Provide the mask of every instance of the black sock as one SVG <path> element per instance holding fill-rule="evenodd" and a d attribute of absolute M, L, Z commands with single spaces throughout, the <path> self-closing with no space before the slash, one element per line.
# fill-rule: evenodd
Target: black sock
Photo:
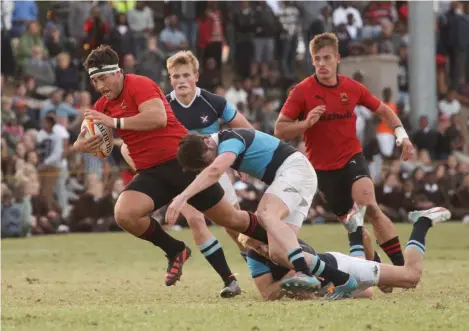
<path fill-rule="evenodd" d="M 360 225 L 355 232 L 349 233 L 348 234 L 350 255 L 354 257 L 365 257 L 365 255 L 363 243 L 363 235 L 362 228 Z"/>
<path fill-rule="evenodd" d="M 376 251 L 374 251 L 374 256 L 373 261 L 380 263 L 382 262 L 380 261 L 382 261 L 380 256 L 378 252 Z"/>
<path fill-rule="evenodd" d="M 148 241 L 161 248 L 166 254 L 168 258 L 171 258 L 185 249 L 185 243 L 174 238 L 166 232 L 164 230 L 158 222 L 154 218 L 150 217 L 150 223 L 148 229 L 138 238 Z"/>
<path fill-rule="evenodd" d="M 314 275 L 326 279 L 331 282 L 336 286 L 340 286 L 346 283 L 350 276 L 346 273 L 338 269 L 332 267 L 328 265 L 320 259 L 317 255 L 313 255 L 313 258 L 311 263 L 310 272 Z"/>
<path fill-rule="evenodd" d="M 414 223 L 413 230 L 411 234 L 408 242 L 405 248 L 414 248 L 418 250 L 423 254 L 425 253 L 425 238 L 427 233 L 429 229 L 432 225 L 432 221 L 428 218 L 424 217 L 420 217 L 416 223 Z"/>
<path fill-rule="evenodd" d="M 245 261 L 246 263 L 247 261 L 247 251 L 245 250 L 241 251 L 240 250 L 240 254 Z"/>
<path fill-rule="evenodd" d="M 228 285 L 231 281 L 236 280 L 235 276 L 232 273 L 227 263 L 222 247 L 216 238 L 212 236 L 211 238 L 201 245 L 199 247 L 201 252 L 207 260 L 215 270 L 221 277 L 225 284 Z"/>
<path fill-rule="evenodd" d="M 242 234 L 246 234 L 245 235 L 262 242 L 266 244 L 268 243 L 266 230 L 260 225 L 257 219 L 257 217 L 254 213 L 248 212 L 250 219 L 250 223 L 247 230 Z"/>
<path fill-rule="evenodd" d="M 390 259 L 392 261 L 393 265 L 402 266 L 404 265 L 404 259 L 400 243 L 398 236 L 397 236 L 380 245 L 381 248 L 383 249 Z"/>
<path fill-rule="evenodd" d="M 295 271 L 305 273 L 303 274 L 310 275 L 310 271 L 307 265 L 304 254 L 301 248 L 294 248 L 287 253 L 289 262 L 294 266 Z"/>

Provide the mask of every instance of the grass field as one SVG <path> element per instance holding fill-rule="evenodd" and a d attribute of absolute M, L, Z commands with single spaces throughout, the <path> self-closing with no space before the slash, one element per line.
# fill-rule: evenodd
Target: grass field
<path fill-rule="evenodd" d="M 54 236 L 2 241 L 2 330 L 191 330 L 248 330 L 355 330 L 420 330 L 469 330 L 469 226 L 449 222 L 431 229 L 427 241 L 427 250 L 423 280 L 416 290 L 396 290 L 391 296 L 376 292 L 376 298 L 371 300 L 313 301 L 301 302 L 285 299 L 278 302 L 262 302 L 251 283 L 247 267 L 226 234 L 218 228 L 212 228 L 214 233 L 223 244 L 232 270 L 236 273 L 244 291 L 241 296 L 231 299 L 218 298 L 221 282 L 195 247 L 187 230 L 175 233 L 176 237 L 185 239 L 193 249 L 193 256 L 185 267 L 182 280 L 176 287 L 166 288 L 163 279 L 167 261 L 159 250 L 124 233 Z M 329 250 L 347 252 L 347 240 L 343 228 L 333 225 L 304 226 L 301 235 L 319 251 Z M 411 229 L 410 225 L 400 225 L 398 229 L 403 243 L 407 239 Z"/>

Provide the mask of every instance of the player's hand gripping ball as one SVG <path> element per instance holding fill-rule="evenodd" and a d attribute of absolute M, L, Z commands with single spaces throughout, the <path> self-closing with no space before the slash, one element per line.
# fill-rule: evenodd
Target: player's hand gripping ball
<path fill-rule="evenodd" d="M 103 138 L 99 142 L 95 151 L 90 153 L 93 155 L 101 158 L 105 158 L 109 156 L 112 151 L 113 147 L 113 137 L 112 130 L 108 127 L 102 124 L 97 124 L 92 121 L 88 119 L 84 119 L 81 126 L 81 132 L 79 139 L 88 139 L 96 136 L 100 136 Z"/>

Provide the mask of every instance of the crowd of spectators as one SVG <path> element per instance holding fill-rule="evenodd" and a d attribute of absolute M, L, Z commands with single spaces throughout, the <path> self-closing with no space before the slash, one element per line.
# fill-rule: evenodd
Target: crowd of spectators
<path fill-rule="evenodd" d="M 315 35 L 324 32 L 335 32 L 340 41 L 341 57 L 364 55 L 393 54 L 400 60 L 397 77 L 398 95 L 393 95 L 390 88 L 384 88 L 380 96 L 402 119 L 418 150 L 414 160 L 400 163 L 392 131 L 366 108 L 357 106 L 357 134 L 362 143 L 376 187 L 377 201 L 393 221 L 404 221 L 406 211 L 438 205 L 450 208 L 456 221 L 469 217 L 469 163 L 463 153 L 467 125 L 459 117 L 469 99 L 469 5 L 461 2 L 440 2 L 440 9 L 435 16 L 437 24 L 438 124 L 430 128 L 427 116 L 420 117 L 419 127 L 412 127 L 409 120 L 408 5 L 405 1 L 353 1 L 305 1 L 199 2 L 89 1 L 59 2 L 1 1 L 2 142 L 1 151 L 2 197 L 1 223 L 3 237 L 20 237 L 41 234 L 119 230 L 113 219 L 113 205 L 125 185 L 133 175 L 121 158 L 117 147 L 108 159 L 74 153 L 71 146 L 79 133 L 84 109 L 90 108 L 97 97 L 82 66 L 83 60 L 92 49 L 103 43 L 110 44 L 119 54 L 124 72 L 148 76 L 169 93 L 170 89 L 164 60 L 179 50 L 190 49 L 197 54 L 201 64 L 199 86 L 223 96 L 248 118 L 257 129 L 272 133 L 278 113 L 291 87 L 313 71 L 306 43 Z M 252 178 L 233 178 L 242 209 L 254 210 L 265 186 Z M 335 220 L 317 194 L 308 221 L 316 223 Z M 365 82 L 365 74 L 358 68 L 353 78 Z M 155 213 L 163 223 L 164 210 Z M 303 151 L 304 143 L 296 141 L 298 148 Z"/>

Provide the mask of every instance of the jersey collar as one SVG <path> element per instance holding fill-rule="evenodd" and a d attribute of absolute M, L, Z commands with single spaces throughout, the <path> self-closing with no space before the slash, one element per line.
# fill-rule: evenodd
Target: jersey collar
<path fill-rule="evenodd" d="M 214 140 L 217 145 L 219 145 L 219 138 L 218 131 L 217 133 L 211 134 L 210 133 L 210 137 Z"/>
<path fill-rule="evenodd" d="M 201 91 L 202 90 L 198 87 L 197 86 L 195 93 L 195 94 L 191 102 L 187 105 L 186 105 L 178 100 L 176 96 L 176 94 L 174 90 L 170 93 L 170 96 L 172 100 L 176 100 L 183 108 L 189 108 L 194 102 L 199 95 L 200 97 Z"/>
<path fill-rule="evenodd" d="M 328 88 L 335 88 L 339 86 L 340 82 L 340 76 L 338 75 L 336 75 L 337 79 L 337 83 L 334 85 L 327 85 L 320 82 L 315 73 L 313 76 L 317 83 L 322 86 Z"/>

